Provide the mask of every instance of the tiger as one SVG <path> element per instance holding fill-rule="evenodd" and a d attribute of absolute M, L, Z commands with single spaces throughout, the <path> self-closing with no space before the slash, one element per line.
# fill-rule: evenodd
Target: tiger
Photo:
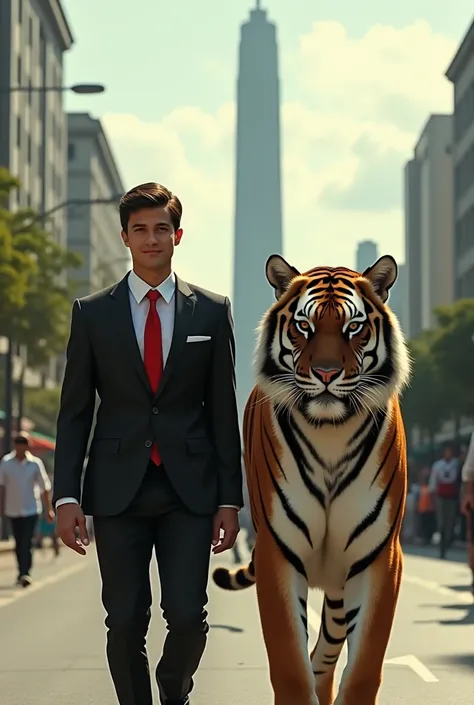
<path fill-rule="evenodd" d="M 400 535 L 407 493 L 407 459 L 405 431 L 400 408 L 400 397 L 410 379 L 412 362 L 400 324 L 386 302 L 399 270 L 393 256 L 384 255 L 362 273 L 343 267 L 318 266 L 302 274 L 277 253 L 266 261 L 266 276 L 276 299 L 263 317 L 258 329 L 254 360 L 255 384 L 246 403 L 243 418 L 244 461 L 252 519 L 256 536 L 250 564 L 232 570 L 222 565 L 213 570 L 212 580 L 219 588 L 235 591 L 256 585 L 258 606 L 275 705 L 376 705 L 382 679 L 383 665 L 397 605 L 403 569 Z M 320 631 L 314 649 L 309 653 L 307 598 L 311 587 L 324 592 Z M 336 696 L 335 669 L 345 642 L 349 653 Z"/>

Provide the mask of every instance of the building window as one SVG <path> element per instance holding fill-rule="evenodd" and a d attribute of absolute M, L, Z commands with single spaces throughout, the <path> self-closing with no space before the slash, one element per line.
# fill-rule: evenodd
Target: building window
<path fill-rule="evenodd" d="M 33 39 L 34 41 L 33 32 L 34 32 L 33 21 L 32 17 L 30 17 L 29 20 L 29 44 L 31 48 L 33 45 Z"/>
<path fill-rule="evenodd" d="M 23 0 L 18 0 L 18 20 L 21 25 L 23 18 Z"/>
<path fill-rule="evenodd" d="M 22 130 L 21 118 L 19 115 L 17 118 L 17 147 L 20 148 L 21 148 L 21 128 Z"/>
<path fill-rule="evenodd" d="M 32 160 L 32 139 L 30 134 L 28 137 L 28 146 L 27 150 L 28 154 L 27 159 L 28 159 L 28 163 L 31 164 Z"/>
<path fill-rule="evenodd" d="M 76 152 L 75 151 L 75 146 L 77 146 L 73 143 L 69 143 L 68 146 L 68 161 L 74 161 Z"/>
<path fill-rule="evenodd" d="M 22 83 L 22 60 L 21 56 L 18 56 L 17 61 L 17 82 L 20 87 Z"/>

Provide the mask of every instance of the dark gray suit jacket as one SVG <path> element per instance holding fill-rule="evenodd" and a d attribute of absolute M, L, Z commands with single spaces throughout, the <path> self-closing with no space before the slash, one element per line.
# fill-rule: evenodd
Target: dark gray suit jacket
<path fill-rule="evenodd" d="M 145 474 L 151 453 L 152 441 L 156 441 L 168 476 L 183 502 L 195 513 L 213 513 L 220 504 L 242 506 L 241 449 L 235 389 L 235 345 L 230 300 L 176 278 L 174 333 L 170 350 L 157 394 L 152 394 L 132 324 L 127 275 L 120 283 L 105 290 L 74 302 L 57 430 L 53 492 L 53 503 L 64 497 L 75 497 L 81 503 L 85 513 L 99 516 L 114 515 L 124 510 L 137 492 Z M 81 476 L 93 419 L 96 391 L 100 401 L 81 497 Z M 186 343 L 187 337 L 193 335 L 211 336 L 211 340 L 197 343 Z"/>

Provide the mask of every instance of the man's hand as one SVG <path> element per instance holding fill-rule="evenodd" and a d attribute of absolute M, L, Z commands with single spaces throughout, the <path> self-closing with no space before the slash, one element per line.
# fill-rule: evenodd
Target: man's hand
<path fill-rule="evenodd" d="M 460 504 L 461 511 L 466 517 L 474 508 L 474 481 L 468 481 L 463 485 L 461 500 Z"/>
<path fill-rule="evenodd" d="M 84 513 L 79 505 L 74 503 L 61 504 L 57 509 L 57 532 L 64 544 L 81 555 L 85 555 L 86 551 L 83 547 L 89 545 L 89 540 Z"/>
<path fill-rule="evenodd" d="M 470 512 L 470 511 L 474 509 L 474 494 L 470 493 L 464 493 L 461 499 L 461 511 L 466 517 Z"/>
<path fill-rule="evenodd" d="M 54 510 L 51 508 L 46 511 L 45 516 L 47 523 L 51 524 L 54 523 L 56 518 Z"/>
<path fill-rule="evenodd" d="M 240 529 L 238 517 L 238 510 L 228 507 L 224 507 L 219 509 L 214 518 L 213 527 L 213 537 L 212 542 L 213 548 L 212 550 L 214 554 L 218 554 L 230 549 L 234 544 Z M 221 530 L 223 530 L 223 538 L 220 537 Z"/>

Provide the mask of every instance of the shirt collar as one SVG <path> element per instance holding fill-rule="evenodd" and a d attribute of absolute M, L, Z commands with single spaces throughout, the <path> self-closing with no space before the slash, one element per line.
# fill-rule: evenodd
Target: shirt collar
<path fill-rule="evenodd" d="M 137 303 L 140 304 L 143 300 L 150 289 L 156 289 L 160 294 L 166 303 L 170 303 L 175 291 L 176 279 L 174 272 L 171 272 L 169 276 L 157 287 L 152 287 L 144 281 L 132 270 L 129 275 L 128 280 L 128 286 Z"/>
<path fill-rule="evenodd" d="M 12 458 L 17 460 L 17 462 L 23 463 L 30 462 L 33 458 L 32 454 L 28 449 L 25 453 L 25 458 L 21 459 L 17 456 L 16 451 L 12 451 Z"/>

